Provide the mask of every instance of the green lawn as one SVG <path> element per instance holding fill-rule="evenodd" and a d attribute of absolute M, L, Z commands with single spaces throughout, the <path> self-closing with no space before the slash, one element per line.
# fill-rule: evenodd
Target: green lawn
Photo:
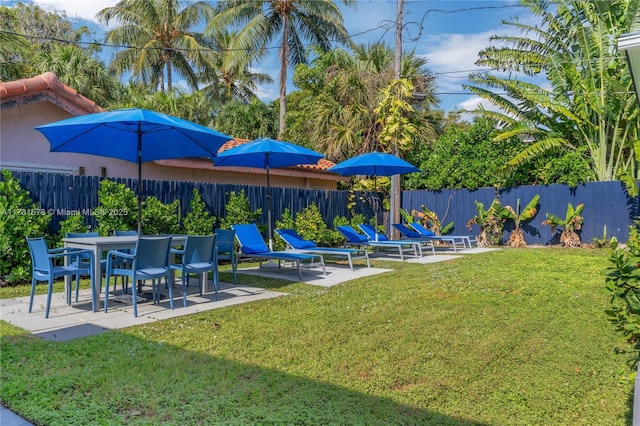
<path fill-rule="evenodd" d="M 543 249 L 511 249 L 466 256 L 455 261 L 424 265 L 376 260 L 373 265 L 395 271 L 326 288 L 239 275 L 241 283 L 277 289 L 292 295 L 131 328 L 67 342 L 44 342 L 0 321 L 1 347 L 0 401 L 36 424 L 51 425 L 91 424 L 260 425 L 623 425 L 630 424 L 632 383 L 620 379 L 628 374 L 626 345 L 603 315 L 609 301 L 599 290 L 605 285 L 601 271 L 608 266 L 607 251 L 583 250 Z"/>

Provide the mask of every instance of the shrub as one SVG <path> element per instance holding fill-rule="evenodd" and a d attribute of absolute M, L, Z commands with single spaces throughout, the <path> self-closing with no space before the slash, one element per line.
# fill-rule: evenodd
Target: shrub
<path fill-rule="evenodd" d="M 286 208 L 280 220 L 275 221 L 275 229 L 295 229 L 295 223 L 292 215 L 289 209 Z M 276 235 L 274 231 L 273 239 L 274 245 L 273 250 L 284 250 L 287 246 L 283 239 Z"/>
<path fill-rule="evenodd" d="M 183 222 L 186 233 L 190 235 L 209 235 L 213 233 L 217 219 L 216 217 L 210 214 L 197 188 L 193 188 L 193 197 L 190 203 L 190 210 L 186 215 Z"/>
<path fill-rule="evenodd" d="M 89 226 L 85 224 L 85 219 L 83 215 L 78 214 L 74 214 L 69 216 L 66 220 L 60 222 L 60 229 L 58 233 L 58 237 L 57 242 L 61 241 L 66 235 L 68 233 L 81 233 L 88 232 L 90 228 Z"/>
<path fill-rule="evenodd" d="M 252 212 L 249 201 L 242 189 L 238 194 L 234 190 L 230 194 L 229 200 L 225 206 L 226 216 L 220 219 L 220 225 L 221 229 L 231 229 L 231 225 L 236 224 L 241 224 L 256 223 L 258 219 L 262 216 L 262 209 L 260 208 Z M 263 226 L 259 229 L 263 230 Z"/>
<path fill-rule="evenodd" d="M 29 249 L 25 237 L 39 237 L 44 235 L 48 226 L 51 216 L 45 212 L 40 206 L 32 201 L 28 192 L 21 187 L 18 180 L 14 178 L 11 172 L 3 169 L 0 184 L 0 284 L 21 282 L 29 279 L 31 271 Z"/>
<path fill-rule="evenodd" d="M 100 184 L 100 188 L 98 192 L 98 198 L 99 206 L 95 211 L 95 218 L 98 223 L 98 233 L 103 236 L 110 235 L 116 230 L 137 230 L 138 225 L 137 216 L 137 198 L 134 192 L 123 184 L 108 180 L 103 180 Z"/>
<path fill-rule="evenodd" d="M 295 230 L 305 239 L 311 240 L 320 246 L 332 246 L 341 241 L 340 234 L 336 231 L 330 230 L 322 217 L 316 204 L 313 203 L 295 216 Z"/>
<path fill-rule="evenodd" d="M 142 226 L 143 234 L 150 235 L 172 234 L 180 232 L 180 203 L 178 199 L 168 204 L 164 204 L 155 197 L 150 196 L 146 198 L 144 207 L 142 211 Z"/>

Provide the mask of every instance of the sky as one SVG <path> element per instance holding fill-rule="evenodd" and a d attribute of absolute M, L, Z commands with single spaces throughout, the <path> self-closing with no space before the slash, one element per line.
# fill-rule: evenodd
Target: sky
<path fill-rule="evenodd" d="M 489 38 L 493 35 L 513 34 L 512 30 L 500 24 L 501 20 L 511 20 L 517 16 L 522 22 L 536 22 L 526 9 L 520 6 L 518 0 L 405 0 L 404 11 L 403 50 L 413 49 L 415 53 L 428 58 L 427 67 L 437 78 L 437 94 L 441 101 L 440 108 L 446 111 L 461 109 L 473 109 L 482 102 L 479 98 L 463 90 L 467 74 L 481 69 L 475 65 L 479 51 L 490 45 Z M 337 1 L 343 14 L 345 26 L 356 43 L 370 43 L 384 40 L 391 46 L 395 46 L 395 20 L 397 8 L 397 0 L 358 0 L 355 7 L 347 7 Z M 117 4 L 117 0 L 33 0 L 34 3 L 49 11 L 64 11 L 69 19 L 79 18 L 97 23 L 95 16 L 100 9 Z M 274 54 L 255 65 L 256 71 L 268 73 L 277 82 L 279 70 L 278 57 Z M 276 99 L 278 95 L 278 83 L 260 86 L 257 94 L 264 102 Z M 295 88 L 289 87 L 288 93 Z"/>

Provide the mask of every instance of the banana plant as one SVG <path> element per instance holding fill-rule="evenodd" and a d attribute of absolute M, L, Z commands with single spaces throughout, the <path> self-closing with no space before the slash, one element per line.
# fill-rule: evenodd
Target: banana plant
<path fill-rule="evenodd" d="M 432 231 L 436 235 L 444 235 L 450 232 L 454 225 L 454 222 L 449 222 L 447 225 L 443 226 L 440 220 L 435 212 L 431 211 L 424 205 L 421 206 L 422 212 L 414 210 L 412 212 L 412 216 L 417 216 L 420 222 L 427 228 Z"/>
<path fill-rule="evenodd" d="M 468 221 L 467 228 L 472 232 L 472 225 L 476 224 L 480 225 L 480 232 L 478 236 L 478 246 L 498 245 L 502 239 L 504 224 L 509 213 L 504 206 L 501 205 L 500 201 L 496 197 L 486 211 L 482 202 L 474 201 L 478 213 Z"/>
<path fill-rule="evenodd" d="M 507 245 L 515 247 L 526 247 L 526 242 L 524 237 L 524 233 L 521 227 L 521 223 L 533 219 L 538 212 L 537 207 L 540 197 L 537 193 L 528 204 L 524 208 L 521 212 L 520 207 L 520 199 L 518 198 L 516 203 L 516 207 L 515 211 L 511 206 L 505 206 L 505 210 L 508 212 L 507 216 L 507 220 L 513 220 L 515 224 L 515 228 L 511 234 Z"/>
<path fill-rule="evenodd" d="M 560 240 L 563 246 L 570 247 L 579 247 L 581 243 L 580 238 L 576 231 L 581 229 L 583 222 L 583 218 L 581 215 L 585 205 L 581 203 L 574 208 L 571 203 L 568 203 L 566 215 L 564 219 L 561 218 L 550 213 L 546 213 L 547 219 L 541 224 L 551 226 L 551 231 L 555 234 L 557 227 L 564 227 L 560 237 Z"/>

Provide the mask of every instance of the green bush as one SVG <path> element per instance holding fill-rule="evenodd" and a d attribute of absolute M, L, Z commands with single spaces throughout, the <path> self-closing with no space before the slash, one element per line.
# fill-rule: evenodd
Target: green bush
<path fill-rule="evenodd" d="M 305 239 L 311 240 L 320 246 L 333 246 L 342 241 L 339 232 L 329 229 L 322 217 L 316 204 L 313 203 L 295 216 L 295 230 Z"/>
<path fill-rule="evenodd" d="M 137 215 L 137 198 L 134 192 L 123 184 L 108 180 L 103 180 L 100 184 L 100 188 L 98 192 L 98 198 L 99 206 L 95 211 L 95 218 L 98 223 L 98 231 L 100 235 L 105 236 L 110 235 L 116 230 L 137 230 L 138 226 Z"/>
<path fill-rule="evenodd" d="M 197 188 L 193 188 L 193 197 L 190 203 L 190 210 L 186 215 L 183 222 L 186 233 L 190 235 L 211 235 L 214 231 L 217 218 L 210 214 Z"/>
<path fill-rule="evenodd" d="M 68 216 L 66 220 L 60 222 L 60 229 L 58 233 L 57 244 L 55 244 L 59 246 L 63 245 L 59 242 L 65 237 L 67 233 L 82 233 L 89 232 L 90 227 L 85 224 L 85 219 L 83 215 L 77 214 Z"/>
<path fill-rule="evenodd" d="M 25 237 L 37 237 L 44 236 L 51 218 L 40 206 L 32 201 L 28 192 L 21 187 L 18 180 L 14 178 L 11 172 L 3 169 L 0 184 L 0 284 L 9 283 L 15 283 L 29 280 L 31 271 L 29 250 Z"/>
<path fill-rule="evenodd" d="M 295 229 L 295 222 L 291 213 L 289 209 L 286 208 L 280 220 L 275 221 L 275 229 Z M 280 238 L 274 231 L 273 239 L 274 245 L 273 249 L 277 251 L 286 249 L 286 244 L 282 238 Z"/>
<path fill-rule="evenodd" d="M 148 235 L 176 234 L 180 232 L 180 200 L 175 200 L 168 204 L 164 204 L 154 196 L 148 196 L 145 201 L 144 207 L 142 211 L 142 226 L 143 234 Z"/>
<path fill-rule="evenodd" d="M 256 223 L 258 219 L 262 216 L 262 209 L 260 208 L 252 212 L 249 201 L 245 194 L 243 189 L 238 193 L 232 191 L 225 207 L 226 213 L 225 217 L 220 219 L 220 225 L 221 229 L 231 229 L 231 225 L 236 224 L 241 224 Z"/>

